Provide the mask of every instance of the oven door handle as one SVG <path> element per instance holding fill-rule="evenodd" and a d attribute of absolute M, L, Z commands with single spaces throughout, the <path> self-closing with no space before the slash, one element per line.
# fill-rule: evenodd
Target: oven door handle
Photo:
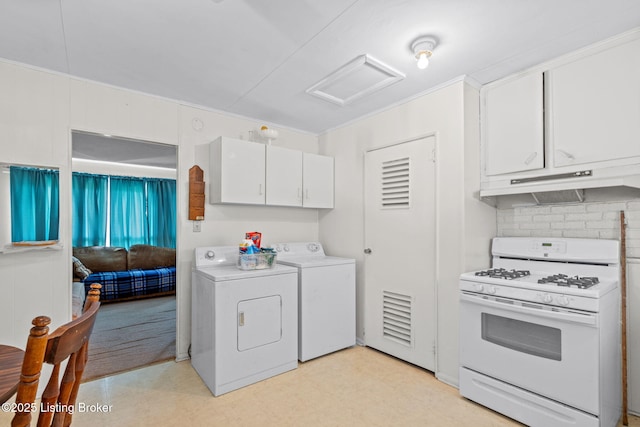
<path fill-rule="evenodd" d="M 598 322 L 596 314 L 584 314 L 572 313 L 565 311 L 553 311 L 526 307 L 519 305 L 513 305 L 492 300 L 477 296 L 461 293 L 460 300 L 466 302 L 490 308 L 494 308 L 500 310 L 504 310 L 516 313 L 524 314 L 528 314 L 539 317 L 550 319 L 587 325 L 596 326 Z"/>

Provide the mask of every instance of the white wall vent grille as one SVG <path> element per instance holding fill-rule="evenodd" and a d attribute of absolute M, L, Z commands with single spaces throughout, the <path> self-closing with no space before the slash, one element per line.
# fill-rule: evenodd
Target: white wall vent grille
<path fill-rule="evenodd" d="M 411 311 L 412 307 L 412 297 L 388 291 L 383 291 L 383 337 L 412 348 L 412 322 L 411 324 L 412 315 Z"/>
<path fill-rule="evenodd" d="M 381 175 L 381 209 L 406 209 L 410 208 L 410 157 L 403 158 L 382 162 Z"/>

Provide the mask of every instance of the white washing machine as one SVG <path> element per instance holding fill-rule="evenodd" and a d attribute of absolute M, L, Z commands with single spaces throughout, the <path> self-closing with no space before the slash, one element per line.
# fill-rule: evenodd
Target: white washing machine
<path fill-rule="evenodd" d="M 274 244 L 278 263 L 298 268 L 298 359 L 303 362 L 356 344 L 356 306 L 355 259 L 326 256 L 322 245 L 316 242 Z"/>
<path fill-rule="evenodd" d="M 246 271 L 237 268 L 238 246 L 228 247 L 211 247 L 195 248 L 196 261 L 192 274 L 192 308 L 191 363 L 210 390 L 216 396 L 285 372 L 297 368 L 297 269 L 278 264 L 272 268 Z"/>

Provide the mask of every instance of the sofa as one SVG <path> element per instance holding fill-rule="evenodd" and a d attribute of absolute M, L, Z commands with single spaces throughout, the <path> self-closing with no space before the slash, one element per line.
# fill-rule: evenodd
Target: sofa
<path fill-rule="evenodd" d="M 176 289 L 176 249 L 140 244 L 131 246 L 128 250 L 122 247 L 106 247 L 102 246 L 80 247 L 73 247 L 73 269 L 74 281 L 84 282 L 85 296 L 92 283 L 98 283 L 102 285 L 101 302 L 111 302 L 174 294 Z"/>

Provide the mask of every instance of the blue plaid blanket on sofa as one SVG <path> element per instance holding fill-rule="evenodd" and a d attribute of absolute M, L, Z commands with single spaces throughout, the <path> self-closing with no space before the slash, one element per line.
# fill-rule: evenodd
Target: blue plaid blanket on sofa
<path fill-rule="evenodd" d="M 85 292 L 88 292 L 92 283 L 98 283 L 102 285 L 100 301 L 109 301 L 135 298 L 152 294 L 163 293 L 168 293 L 176 289 L 176 267 L 163 267 L 147 270 L 137 269 L 122 271 L 92 273 L 84 279 Z"/>

